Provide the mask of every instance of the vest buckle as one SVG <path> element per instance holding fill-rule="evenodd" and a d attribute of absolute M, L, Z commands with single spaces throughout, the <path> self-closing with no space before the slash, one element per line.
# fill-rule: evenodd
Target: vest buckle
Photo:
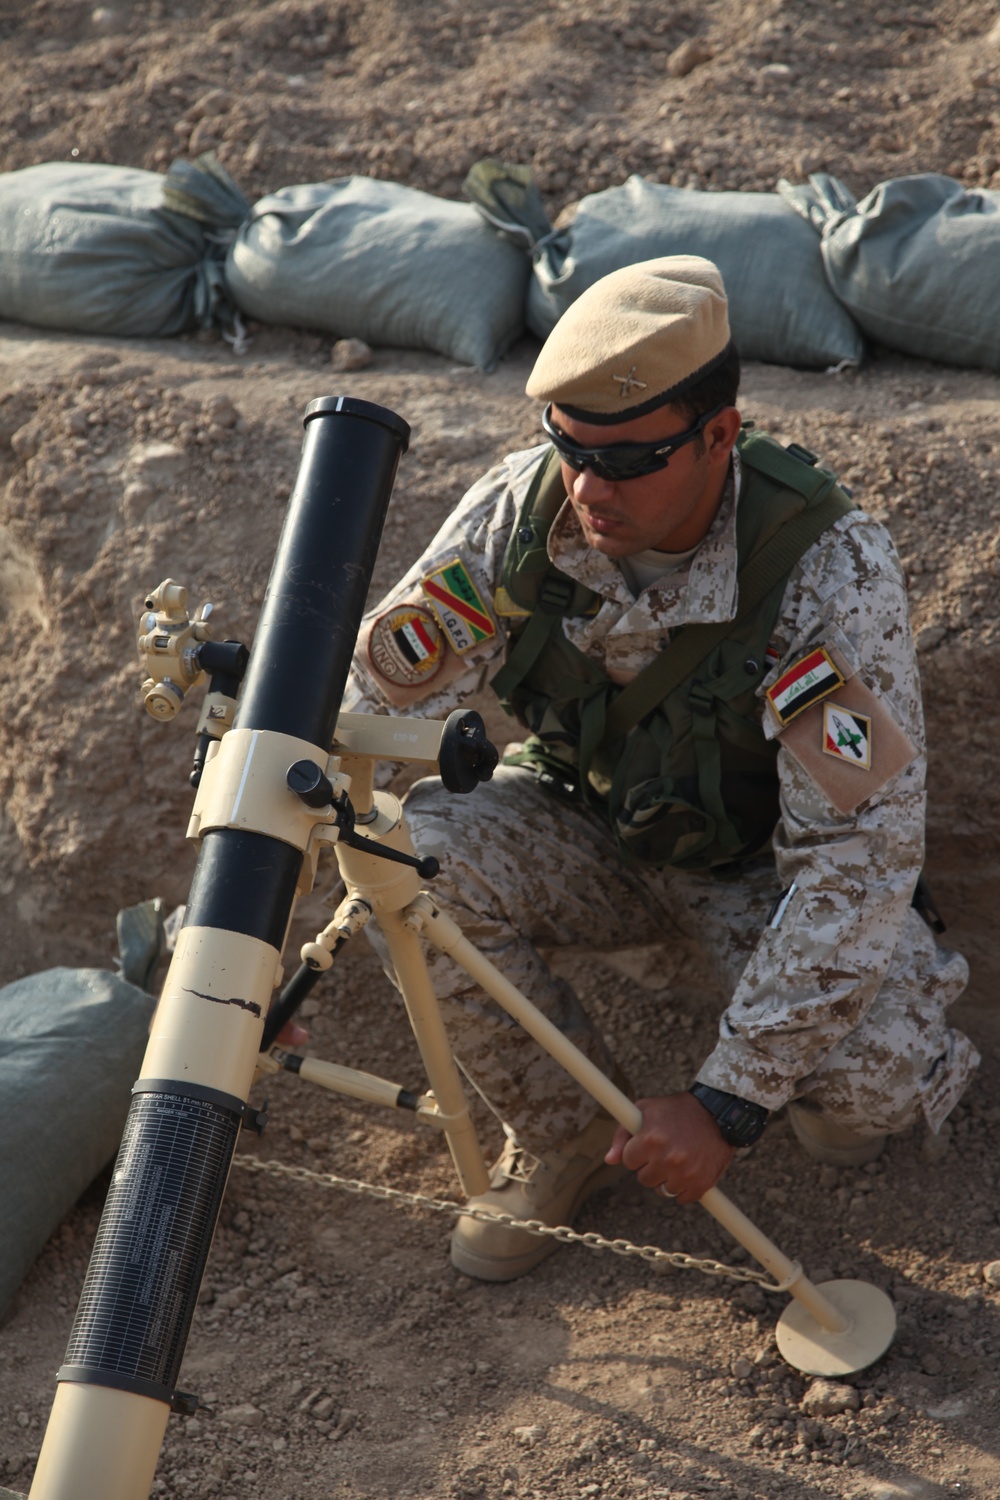
<path fill-rule="evenodd" d="M 551 570 L 542 580 L 538 597 L 538 606 L 547 613 L 564 614 L 570 606 L 575 590 L 575 584 L 565 575 Z"/>
<path fill-rule="evenodd" d="M 714 696 L 699 682 L 693 682 L 690 687 L 688 694 L 688 704 L 693 712 L 703 717 L 711 715 L 714 711 Z"/>

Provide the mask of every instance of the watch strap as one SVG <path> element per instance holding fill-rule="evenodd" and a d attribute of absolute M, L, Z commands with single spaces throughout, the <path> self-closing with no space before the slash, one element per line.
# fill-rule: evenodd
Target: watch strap
<path fill-rule="evenodd" d="M 725 1091 L 718 1090 L 697 1081 L 689 1091 L 715 1120 L 720 1132 L 727 1143 L 738 1148 L 754 1144 L 764 1132 L 770 1112 L 764 1107 Z"/>

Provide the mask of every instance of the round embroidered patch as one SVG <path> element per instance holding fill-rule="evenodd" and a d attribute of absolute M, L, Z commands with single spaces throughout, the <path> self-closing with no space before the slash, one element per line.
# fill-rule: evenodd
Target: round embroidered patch
<path fill-rule="evenodd" d="M 372 627 L 368 643 L 368 657 L 376 672 L 389 683 L 398 686 L 414 686 L 430 679 L 442 665 L 445 647 L 439 626 L 428 611 L 409 605 L 402 605 L 389 611 L 377 618 Z"/>

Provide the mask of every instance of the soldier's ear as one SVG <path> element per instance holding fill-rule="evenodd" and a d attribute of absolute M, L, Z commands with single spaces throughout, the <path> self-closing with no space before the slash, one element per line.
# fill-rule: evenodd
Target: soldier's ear
<path fill-rule="evenodd" d="M 741 416 L 735 405 L 723 408 L 705 427 L 703 436 L 707 453 L 712 463 L 727 463 L 741 430 Z"/>

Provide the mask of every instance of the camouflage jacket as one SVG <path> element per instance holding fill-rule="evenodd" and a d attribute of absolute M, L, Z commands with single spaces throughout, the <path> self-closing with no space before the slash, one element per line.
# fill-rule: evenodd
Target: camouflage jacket
<path fill-rule="evenodd" d="M 901 933 L 923 858 L 925 749 L 920 692 L 901 566 L 886 530 L 861 510 L 846 515 L 807 550 L 791 573 L 767 655 L 774 662 L 760 689 L 763 733 L 779 740 L 780 820 L 774 834 L 775 892 L 795 886 L 777 927 L 761 912 L 761 935 L 721 1021 L 718 1045 L 699 1071 L 700 1080 L 776 1108 L 789 1097 L 791 1079 L 800 1079 L 856 1025 L 878 991 Z M 441 718 L 485 685 L 504 659 L 507 637 L 500 587 L 505 550 L 532 475 L 545 448 L 510 455 L 473 486 L 405 577 L 365 619 L 343 708 L 363 713 L 417 709 L 422 717 Z M 667 575 L 634 598 L 616 564 L 586 545 L 568 502 L 552 525 L 547 548 L 555 566 L 601 595 L 597 613 L 563 621 L 567 637 L 620 684 L 631 680 L 682 624 L 732 619 L 737 605 L 736 511 L 741 487 L 736 459 L 714 523 L 685 570 Z M 819 783 L 829 781 L 821 754 L 801 759 L 785 747 L 786 728 L 766 697 L 820 647 L 832 655 L 844 675 L 864 684 L 878 723 L 901 733 L 909 749 L 888 780 L 846 813 Z M 685 876 L 703 882 L 711 900 L 712 876 Z"/>

